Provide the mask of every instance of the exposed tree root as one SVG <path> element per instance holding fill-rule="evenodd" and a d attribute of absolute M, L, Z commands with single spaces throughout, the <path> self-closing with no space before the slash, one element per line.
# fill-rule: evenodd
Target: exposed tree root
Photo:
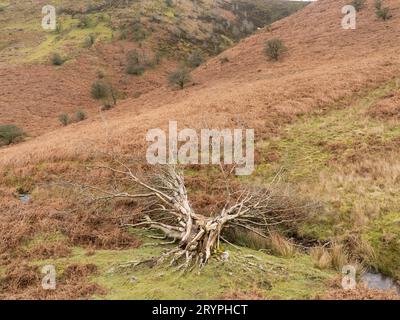
<path fill-rule="evenodd" d="M 191 206 L 182 174 L 173 166 L 162 167 L 148 179 L 144 180 L 137 175 L 124 163 L 118 162 L 118 168 L 107 166 L 95 167 L 111 171 L 113 175 L 119 175 L 121 179 L 127 180 L 133 183 L 140 192 L 133 194 L 116 190 L 110 191 L 91 186 L 80 186 L 85 189 L 92 191 L 93 200 L 110 200 L 118 198 L 142 199 L 143 217 L 138 223 L 122 223 L 121 227 L 148 228 L 161 232 L 165 238 L 171 239 L 171 243 L 178 242 L 176 247 L 164 253 L 152 262 L 159 264 L 170 258 L 171 265 L 177 266 L 177 270 L 188 270 L 194 265 L 204 267 L 210 259 L 211 255 L 219 249 L 222 231 L 229 226 L 241 227 L 262 237 L 268 237 L 271 227 L 296 221 L 301 218 L 302 210 L 288 210 L 288 204 L 273 192 L 273 188 L 247 188 L 234 192 L 229 191 L 225 205 L 217 215 L 207 216 L 196 213 Z M 131 266 L 135 267 L 146 262 L 131 262 Z"/>

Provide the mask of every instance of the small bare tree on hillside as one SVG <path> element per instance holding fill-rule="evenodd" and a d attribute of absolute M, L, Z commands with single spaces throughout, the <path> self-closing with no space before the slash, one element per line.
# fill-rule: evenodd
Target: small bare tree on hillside
<path fill-rule="evenodd" d="M 116 199 L 134 199 L 139 202 L 142 209 L 142 214 L 139 221 L 120 223 L 124 227 L 144 227 L 160 231 L 164 235 L 178 243 L 176 247 L 166 252 L 156 260 L 160 262 L 168 258 L 174 263 L 179 264 L 179 268 L 185 270 L 192 266 L 198 265 L 203 266 L 208 262 L 213 252 L 218 249 L 225 229 L 229 227 L 241 228 L 267 239 L 271 228 L 295 223 L 304 216 L 304 207 L 296 207 L 291 203 L 292 199 L 278 194 L 272 188 L 261 188 L 247 187 L 237 191 L 228 191 L 225 206 L 217 214 L 208 216 L 195 212 L 191 205 L 182 173 L 173 166 L 162 167 L 146 179 L 133 172 L 131 168 L 119 161 L 117 167 L 105 166 L 99 166 L 95 168 L 109 171 L 117 181 L 132 184 L 135 188 L 135 193 L 117 190 L 105 190 L 92 186 L 80 186 L 86 190 L 90 190 L 94 201 L 110 201 Z"/>
<path fill-rule="evenodd" d="M 171 85 L 179 87 L 183 91 L 184 87 L 192 81 L 192 78 L 189 70 L 185 67 L 180 67 L 168 75 L 168 80 Z"/>

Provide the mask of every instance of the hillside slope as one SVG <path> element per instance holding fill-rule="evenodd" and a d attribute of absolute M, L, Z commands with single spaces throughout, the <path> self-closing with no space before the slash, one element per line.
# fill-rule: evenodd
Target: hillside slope
<path fill-rule="evenodd" d="M 273 25 L 270 31 L 266 29 L 242 41 L 235 47 L 221 54 L 229 58 L 229 63 L 221 64 L 219 57 L 210 60 L 193 73 L 196 85 L 180 92 L 171 90 L 166 85 L 137 99 L 124 101 L 114 110 L 107 114 L 107 122 L 109 138 L 117 138 L 119 146 L 131 142 L 133 131 L 135 136 L 142 137 L 148 128 L 167 126 L 167 121 L 172 119 L 180 121 L 185 125 L 197 126 L 200 118 L 205 117 L 211 126 L 215 123 L 219 125 L 235 125 L 238 121 L 246 126 L 255 128 L 259 136 L 274 130 L 274 126 L 282 122 L 286 122 L 296 115 L 318 108 L 325 108 L 336 101 L 365 89 L 375 87 L 396 75 L 399 70 L 399 59 L 396 53 L 400 27 L 396 15 L 389 21 L 383 22 L 376 19 L 372 3 L 359 14 L 358 30 L 344 30 L 340 27 L 341 15 L 340 9 L 345 1 L 322 1 L 312 4 L 300 12 Z M 49 157 L 53 159 L 63 159 L 76 156 L 76 150 L 85 149 L 90 154 L 104 142 L 105 126 L 99 118 L 92 117 L 87 123 L 76 125 L 44 135 L 40 139 L 16 146 L 9 150 L 1 150 L 3 164 L 24 162 L 24 158 L 30 161 L 42 161 Z M 263 53 L 265 40 L 278 36 L 284 40 L 289 51 L 282 62 L 274 63 L 267 60 Z M 207 116 L 210 112 L 214 113 L 211 120 Z M 42 152 L 39 148 L 44 148 L 47 152 Z M 395 3 L 387 2 L 394 7 Z M 139 142 L 144 140 L 134 139 Z"/>
<path fill-rule="evenodd" d="M 238 3 L 207 1 L 195 2 L 183 0 L 178 3 L 161 0 L 131 1 L 102 1 L 82 0 L 78 1 L 62 0 L 53 3 L 57 10 L 57 30 L 44 31 L 41 26 L 43 1 L 24 1 L 7 3 L 0 2 L 0 78 L 0 84 L 2 88 L 0 118 L 0 124 L 17 124 L 32 137 L 59 128 L 58 117 L 61 113 L 72 113 L 82 109 L 91 116 L 97 112 L 100 103 L 90 97 L 90 88 L 99 73 L 107 75 L 118 90 L 120 99 L 136 97 L 166 84 L 166 74 L 181 60 L 185 60 L 192 52 L 199 52 L 204 59 L 217 54 L 253 32 L 260 26 L 292 13 L 306 4 L 268 0 L 261 9 L 256 2 L 250 7 L 247 15 L 248 0 Z M 138 50 L 148 65 L 143 75 L 138 76 L 126 74 L 128 52 L 134 49 Z M 56 52 L 66 61 L 62 67 L 52 66 L 50 57 Z"/>

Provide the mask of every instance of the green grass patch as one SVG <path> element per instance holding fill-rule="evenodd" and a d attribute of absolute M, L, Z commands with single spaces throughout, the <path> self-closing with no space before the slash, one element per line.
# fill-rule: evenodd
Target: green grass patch
<path fill-rule="evenodd" d="M 285 128 L 280 136 L 263 142 L 259 146 L 266 159 L 274 159 L 257 167 L 254 179 L 265 183 L 272 179 L 278 171 L 283 169 L 283 180 L 306 196 L 324 203 L 326 214 L 314 216 L 301 225 L 299 234 L 309 238 L 328 240 L 333 238 L 348 239 L 358 234 L 363 235 L 374 248 L 378 256 L 376 263 L 380 271 L 399 278 L 400 252 L 400 230 L 398 220 L 399 216 L 396 212 L 400 206 L 399 186 L 390 176 L 389 162 L 385 163 L 384 159 L 389 160 L 386 146 L 395 144 L 400 135 L 400 126 L 398 121 L 384 121 L 369 117 L 366 112 L 373 105 L 395 90 L 399 89 L 398 81 L 393 80 L 376 89 L 371 91 L 349 103 L 337 106 L 322 114 L 307 115 Z"/>
<path fill-rule="evenodd" d="M 95 264 L 100 272 L 88 279 L 102 286 L 108 290 L 107 296 L 94 298 L 119 299 L 215 299 L 226 293 L 239 290 L 243 291 L 256 289 L 268 298 L 290 299 L 303 298 L 311 298 L 325 291 L 328 282 L 335 274 L 330 271 L 322 271 L 314 268 L 312 259 L 308 256 L 299 254 L 292 258 L 280 258 L 249 249 L 242 248 L 239 250 L 230 246 L 226 248 L 230 253 L 231 259 L 227 262 L 218 261 L 214 258 L 202 271 L 196 270 L 189 273 L 183 274 L 175 270 L 167 264 L 151 268 L 143 266 L 133 270 L 116 271 L 116 266 L 129 261 L 136 261 L 157 256 L 166 248 L 159 246 L 143 246 L 137 249 L 119 250 L 96 250 L 93 255 L 88 255 L 86 249 L 75 247 L 70 257 L 65 258 L 35 261 L 34 264 L 39 265 L 54 264 L 59 274 L 70 264 Z M 243 263 L 236 263 L 232 261 L 250 254 L 256 258 L 244 258 Z M 249 268 L 250 263 L 260 265 L 265 270 Z M 135 281 L 130 281 L 134 277 Z"/>

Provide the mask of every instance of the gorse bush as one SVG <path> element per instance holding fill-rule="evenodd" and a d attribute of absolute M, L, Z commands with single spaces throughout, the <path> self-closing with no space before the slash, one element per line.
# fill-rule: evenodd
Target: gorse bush
<path fill-rule="evenodd" d="M 279 60 L 279 59 L 283 53 L 287 51 L 287 49 L 281 40 L 277 38 L 273 38 L 273 39 L 267 41 L 265 45 L 265 49 L 264 51 L 267 56 L 271 59 L 275 61 Z"/>
<path fill-rule="evenodd" d="M 60 115 L 59 115 L 58 119 L 60 123 L 64 126 L 66 126 L 70 123 L 70 119 L 68 114 L 64 113 Z"/>
<path fill-rule="evenodd" d="M 58 66 L 62 65 L 65 61 L 61 56 L 59 53 L 53 53 L 50 58 L 51 62 L 53 65 Z"/>
<path fill-rule="evenodd" d="M 353 0 L 351 3 L 351 5 L 357 10 L 355 11 L 359 11 L 364 7 L 366 0 Z"/>
<path fill-rule="evenodd" d="M 192 81 L 192 78 L 190 72 L 187 68 L 183 67 L 180 67 L 168 75 L 168 80 L 171 85 L 179 87 L 180 89 L 184 89 L 185 85 L 186 85 Z"/>
<path fill-rule="evenodd" d="M 25 134 L 22 129 L 21 129 L 14 125 L 0 125 L 0 146 L 3 146 L 22 141 L 25 135 Z"/>

